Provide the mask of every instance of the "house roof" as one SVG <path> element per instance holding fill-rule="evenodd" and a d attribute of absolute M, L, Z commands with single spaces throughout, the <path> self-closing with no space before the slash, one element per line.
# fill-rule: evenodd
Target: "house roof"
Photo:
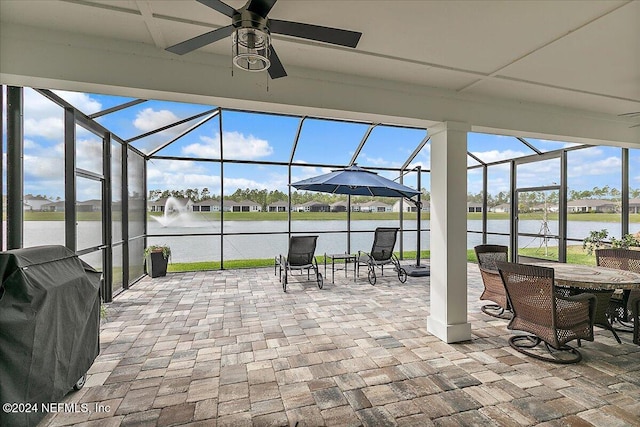
<path fill-rule="evenodd" d="M 384 207 L 388 207 L 392 206 L 388 204 L 383 202 L 373 200 L 363 203 L 359 204 L 360 206 L 369 207 L 373 207 L 377 206 Z"/>
<path fill-rule="evenodd" d="M 566 206 L 573 207 L 592 207 L 611 206 L 617 204 L 613 201 L 604 199 L 578 199 L 576 200 L 568 201 Z"/>
<path fill-rule="evenodd" d="M 163 197 L 153 201 L 152 201 L 147 202 L 151 205 L 156 205 L 165 206 L 168 199 L 168 197 Z M 186 198 L 176 198 L 174 197 L 177 203 L 181 204 L 182 206 L 186 206 L 189 202 L 193 202 L 190 199 Z"/>

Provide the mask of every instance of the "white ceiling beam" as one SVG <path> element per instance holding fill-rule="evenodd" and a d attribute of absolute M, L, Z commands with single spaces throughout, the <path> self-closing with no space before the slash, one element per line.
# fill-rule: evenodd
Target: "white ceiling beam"
<path fill-rule="evenodd" d="M 150 2 L 147 0 L 135 0 L 135 3 L 138 7 L 142 15 L 143 20 L 156 46 L 162 49 L 166 49 L 167 45 L 163 34 L 156 22 L 154 18 Z"/>
<path fill-rule="evenodd" d="M 436 122 L 455 121 L 469 123 L 476 131 L 495 130 L 516 136 L 534 136 L 586 143 L 610 143 L 640 145 L 640 128 L 630 128 L 637 122 L 630 118 L 542 104 L 476 95 L 385 80 L 292 67 L 288 67 L 290 76 L 269 82 L 267 91 L 267 73 L 256 74 L 236 72 L 232 78 L 229 57 L 195 52 L 185 57 L 177 57 L 150 45 L 45 30 L 5 23 L 0 29 L 0 83 L 113 94 L 148 99 L 161 99 L 205 103 L 223 107 L 350 119 L 415 126 L 430 126 Z"/>

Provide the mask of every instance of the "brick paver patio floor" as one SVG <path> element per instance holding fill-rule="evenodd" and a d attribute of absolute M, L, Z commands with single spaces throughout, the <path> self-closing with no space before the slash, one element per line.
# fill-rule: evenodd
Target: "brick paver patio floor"
<path fill-rule="evenodd" d="M 293 280 L 285 294 L 271 268 L 171 274 L 163 278 L 144 278 L 108 305 L 108 317 L 101 327 L 101 352 L 90 371 L 86 387 L 67 396 L 65 402 L 88 403 L 89 411 L 50 413 L 39 426 L 266 426 L 474 426 L 478 425 L 613 426 L 640 425 L 640 347 L 632 344 L 630 334 L 621 334 L 623 345 L 617 344 L 608 331 L 597 329 L 596 341 L 582 343 L 583 362 L 571 366 L 555 365 L 531 359 L 509 348 L 507 322 L 481 314 L 478 298 L 482 287 L 476 265 L 469 264 L 469 319 L 472 325 L 472 341 L 447 345 L 426 331 L 430 295 L 428 278 L 411 278 L 402 285 L 392 273 L 380 278 L 375 287 L 368 284 L 364 276 L 355 283 L 338 273 L 334 285 L 327 279 L 323 291 L 312 283 Z"/>

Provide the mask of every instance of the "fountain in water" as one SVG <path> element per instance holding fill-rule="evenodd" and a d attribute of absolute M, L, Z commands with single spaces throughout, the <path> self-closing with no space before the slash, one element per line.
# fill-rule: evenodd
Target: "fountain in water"
<path fill-rule="evenodd" d="M 186 227 L 193 226 L 193 217 L 189 210 L 188 206 L 182 203 L 175 197 L 171 196 L 166 199 L 163 215 L 161 216 L 150 216 L 152 218 L 160 223 L 162 227 Z"/>

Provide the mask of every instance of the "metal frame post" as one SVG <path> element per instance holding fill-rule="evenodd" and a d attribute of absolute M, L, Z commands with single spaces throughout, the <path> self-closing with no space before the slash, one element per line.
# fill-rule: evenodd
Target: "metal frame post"
<path fill-rule="evenodd" d="M 0 84 L 0 160 L 4 157 L 4 143 L 3 145 L 4 137 L 3 133 L 4 131 L 4 121 L 5 117 L 4 113 L 5 101 L 5 86 Z M 0 251 L 5 250 L 4 243 L 4 203 L 0 203 Z M 3 168 L 4 170 L 3 163 L 5 162 L 0 161 L 0 192 L 3 196 Z"/>
<path fill-rule="evenodd" d="M 7 93 L 7 214 L 7 249 L 17 249 L 23 247 L 23 222 L 24 218 L 23 203 L 24 177 L 23 152 L 24 144 L 23 111 L 23 87 L 7 86 Z"/>
<path fill-rule="evenodd" d="M 75 150 L 76 146 L 75 117 L 75 110 L 72 108 L 65 108 L 64 113 L 64 137 L 65 141 L 64 146 L 65 166 L 64 164 L 65 176 L 65 243 L 66 247 L 75 252 L 77 251 L 76 226 L 76 161 Z"/>

